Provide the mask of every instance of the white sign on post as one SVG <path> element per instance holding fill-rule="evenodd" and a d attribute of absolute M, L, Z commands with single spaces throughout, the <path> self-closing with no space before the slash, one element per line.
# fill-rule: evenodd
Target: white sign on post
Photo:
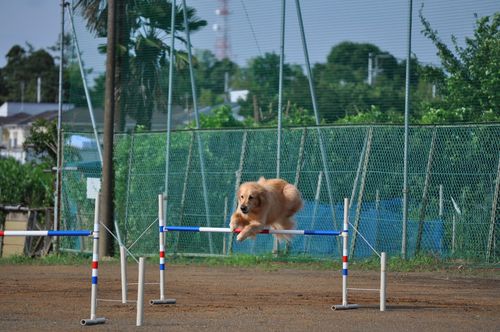
<path fill-rule="evenodd" d="M 100 178 L 87 178 L 87 199 L 97 199 L 100 191 L 101 185 Z"/>

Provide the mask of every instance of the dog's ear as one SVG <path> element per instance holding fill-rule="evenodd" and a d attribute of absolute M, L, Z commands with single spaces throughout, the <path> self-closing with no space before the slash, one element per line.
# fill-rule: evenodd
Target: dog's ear
<path fill-rule="evenodd" d="M 266 183 L 265 182 L 266 180 L 262 175 L 257 182 L 260 184 Z"/>

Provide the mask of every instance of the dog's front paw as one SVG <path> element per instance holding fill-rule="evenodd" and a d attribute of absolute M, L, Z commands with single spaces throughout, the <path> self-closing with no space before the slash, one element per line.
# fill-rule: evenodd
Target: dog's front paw
<path fill-rule="evenodd" d="M 246 238 L 245 234 L 240 233 L 240 235 L 239 233 L 236 239 L 238 239 L 236 240 L 240 242 L 246 239 Z"/>

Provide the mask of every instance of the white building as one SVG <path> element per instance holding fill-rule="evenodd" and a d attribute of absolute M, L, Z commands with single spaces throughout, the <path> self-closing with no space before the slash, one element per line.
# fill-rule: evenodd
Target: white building
<path fill-rule="evenodd" d="M 48 111 L 35 115 L 31 115 L 24 113 L 19 113 L 6 117 L 0 117 L 0 157 L 12 157 L 22 163 L 24 163 L 29 160 L 27 153 L 24 148 L 23 145 L 26 140 L 33 122 L 42 118 L 49 120 L 56 119 L 58 111 Z"/>
<path fill-rule="evenodd" d="M 50 120 L 57 118 L 59 103 L 32 103 L 10 102 L 6 102 L 0 106 L 0 157 L 12 157 L 22 163 L 26 162 L 29 158 L 23 147 L 24 142 L 29 134 L 32 123 L 41 117 Z M 74 104 L 62 104 L 63 112 L 74 108 Z"/>

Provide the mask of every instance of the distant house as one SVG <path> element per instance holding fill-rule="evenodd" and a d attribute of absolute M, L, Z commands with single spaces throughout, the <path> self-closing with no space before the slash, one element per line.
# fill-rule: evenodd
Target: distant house
<path fill-rule="evenodd" d="M 30 130 L 32 123 L 39 119 L 53 120 L 57 119 L 59 103 L 35 103 L 13 102 L 6 102 L 0 106 L 0 157 L 12 157 L 23 163 L 30 159 L 23 147 Z M 63 104 L 62 107 L 63 114 L 74 108 L 74 104 Z"/>
<path fill-rule="evenodd" d="M 241 100 L 246 101 L 249 93 L 249 90 L 233 90 L 229 92 L 230 94 L 230 102 L 232 103 L 236 103 Z"/>
<path fill-rule="evenodd" d="M 55 103 L 32 103 L 10 102 L 6 102 L 0 106 L 0 117 L 6 117 L 21 113 L 24 113 L 30 115 L 35 115 L 40 114 L 47 111 L 57 111 L 59 108 L 59 104 Z M 62 110 L 63 112 L 74 108 L 74 104 L 62 104 Z"/>
<path fill-rule="evenodd" d="M 31 127 L 34 122 L 39 119 L 43 119 L 52 120 L 57 118 L 58 111 L 46 111 L 38 114 L 32 115 L 25 113 L 17 113 L 13 115 L 5 117 L 0 117 L 0 157 L 12 157 L 22 163 L 30 160 L 30 157 L 24 149 L 23 145 L 29 133 Z"/>
<path fill-rule="evenodd" d="M 58 112 L 58 104 L 42 103 L 18 103 L 6 102 L 0 108 L 0 157 L 13 157 L 22 163 L 32 159 L 22 147 L 30 131 L 31 125 L 37 120 L 41 118 L 48 120 L 57 120 Z M 92 123 L 88 108 L 84 107 L 75 107 L 71 104 L 64 104 L 62 116 L 62 125 L 66 132 L 93 133 Z M 172 129 L 179 128 L 194 120 L 193 110 L 187 110 L 178 105 L 174 105 L 172 111 Z M 151 124 L 151 131 L 166 131 L 168 121 L 166 111 L 157 111 L 152 113 Z M 96 144 L 92 134 L 83 141 L 79 134 L 76 138 L 65 136 L 69 143 L 79 149 L 95 150 Z M 104 118 L 104 109 L 96 108 L 93 113 L 97 131 L 100 137 L 100 142 L 102 145 L 102 138 Z M 125 131 L 129 132 L 136 127 L 137 121 L 127 116 L 126 120 Z M 244 118 L 238 115 L 239 107 L 238 103 L 230 103 L 235 119 L 241 120 Z M 214 107 L 206 107 L 199 110 L 200 114 L 210 115 Z"/>

